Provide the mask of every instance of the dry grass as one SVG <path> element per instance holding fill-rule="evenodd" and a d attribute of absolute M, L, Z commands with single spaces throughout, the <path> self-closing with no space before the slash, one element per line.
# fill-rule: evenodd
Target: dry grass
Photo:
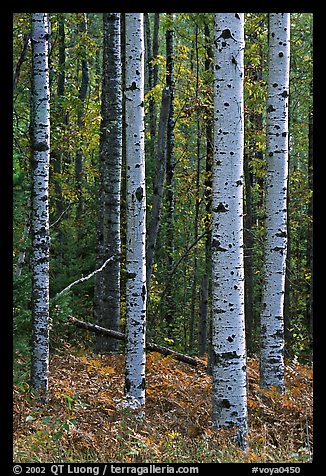
<path fill-rule="evenodd" d="M 50 370 L 50 396 L 48 406 L 41 408 L 29 394 L 27 385 L 14 388 L 14 458 L 15 462 L 177 462 L 181 463 L 220 462 L 310 462 L 313 441 L 312 418 L 312 369 L 301 365 L 295 361 L 286 365 L 286 393 L 280 396 L 275 388 L 261 395 L 258 379 L 258 361 L 250 358 L 248 363 L 249 373 L 249 451 L 245 454 L 233 444 L 228 430 L 213 431 L 211 419 L 211 379 L 205 372 L 154 353 L 147 355 L 147 395 L 145 409 L 139 413 L 119 408 L 119 401 L 123 400 L 124 370 L 124 357 L 115 355 L 97 356 L 67 347 L 64 354 L 52 356 Z"/>

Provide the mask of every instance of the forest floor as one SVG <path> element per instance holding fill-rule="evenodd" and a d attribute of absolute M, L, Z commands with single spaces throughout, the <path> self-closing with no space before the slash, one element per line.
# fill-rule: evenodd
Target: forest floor
<path fill-rule="evenodd" d="M 213 431 L 211 419 L 211 378 L 205 371 L 154 353 L 147 354 L 147 382 L 146 405 L 142 411 L 134 412 L 123 407 L 124 357 L 120 355 L 97 355 L 67 346 L 64 351 L 53 355 L 50 362 L 49 403 L 41 408 L 31 396 L 26 382 L 14 387 L 14 462 L 63 462 L 176 463 L 237 462 L 309 462 L 312 457 L 313 434 L 312 421 L 312 367 L 300 365 L 296 360 L 287 363 L 285 371 L 286 391 L 282 396 L 274 389 L 262 393 L 259 388 L 259 364 L 256 358 L 248 359 L 249 393 L 248 397 L 249 421 L 248 452 L 241 451 L 230 438 L 230 431 L 223 430 Z"/>

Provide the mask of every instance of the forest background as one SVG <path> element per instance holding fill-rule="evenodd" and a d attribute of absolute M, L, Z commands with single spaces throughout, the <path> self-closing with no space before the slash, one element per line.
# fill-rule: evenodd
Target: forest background
<path fill-rule="evenodd" d="M 150 220 L 156 165 L 155 158 L 159 112 L 163 88 L 166 83 L 166 33 L 174 31 L 174 152 L 170 184 L 166 184 L 157 247 L 153 269 L 148 314 L 148 339 L 188 354 L 204 354 L 208 348 L 199 348 L 200 316 L 210 313 L 210 266 L 209 262 L 211 143 L 213 100 L 212 42 L 213 32 L 213 14 L 178 13 L 173 18 L 165 14 L 147 14 L 145 110 L 146 114 L 146 171 L 147 215 Z M 52 148 L 50 186 L 51 258 L 50 267 L 50 296 L 54 296 L 72 282 L 96 269 L 98 196 L 99 184 L 99 147 L 102 64 L 102 15 L 96 13 L 51 14 L 50 80 L 51 90 L 51 136 Z M 294 357 L 302 364 L 310 364 L 312 360 L 312 201 L 313 166 L 312 107 L 312 14 L 292 13 L 291 18 L 290 131 L 288 214 L 288 254 L 286 280 L 285 321 L 286 357 L 292 361 Z M 245 266 L 247 346 L 248 355 L 254 357 L 259 349 L 259 319 L 261 304 L 263 262 L 266 98 L 268 31 L 267 14 L 249 12 L 246 16 L 245 81 Z M 14 161 L 13 170 L 14 192 L 14 376 L 16 385 L 24 386 L 28 378 L 31 327 L 30 210 L 30 195 L 31 185 L 29 128 L 31 61 L 29 43 L 30 21 L 29 14 L 14 14 Z M 91 322 L 93 311 L 94 280 L 89 280 L 51 303 L 51 352 L 55 354 L 68 347 L 89 350 L 93 347 L 92 337 L 68 324 L 70 315 Z M 125 306 L 125 202 L 122 194 L 121 330 L 124 330 Z M 62 53 L 62 24 L 65 29 L 65 66 L 59 58 Z M 86 95 L 82 94 L 87 66 L 88 73 Z M 64 74 L 64 95 L 57 92 Z M 56 154 L 61 154 L 61 169 L 57 168 Z M 155 38 L 155 21 L 159 20 L 157 34 Z M 174 206 L 171 214 L 171 192 Z"/>

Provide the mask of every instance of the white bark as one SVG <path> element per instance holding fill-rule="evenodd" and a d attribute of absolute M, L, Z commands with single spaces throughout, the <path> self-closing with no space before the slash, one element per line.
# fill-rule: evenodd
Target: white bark
<path fill-rule="evenodd" d="M 50 143 L 50 99 L 48 57 L 49 26 L 47 13 L 32 13 L 32 63 L 33 67 L 32 114 L 32 230 L 32 311 L 32 345 L 31 368 L 31 383 L 34 388 L 46 393 L 48 386 L 49 340 L 48 322 L 49 312 L 49 221 L 48 194 Z"/>
<path fill-rule="evenodd" d="M 145 158 L 144 153 L 144 51 L 143 28 L 143 13 L 127 13 L 125 18 L 126 40 L 125 100 L 126 120 L 126 155 L 127 177 L 127 224 L 126 255 L 127 280 L 126 293 L 126 353 L 125 376 L 125 392 L 127 396 L 138 401 L 141 406 L 145 403 L 145 359 L 146 309 L 147 294 L 146 285 L 146 250 L 145 246 L 146 228 Z"/>
<path fill-rule="evenodd" d="M 283 312 L 284 300 L 287 242 L 287 189 L 288 167 L 288 107 L 289 85 L 290 49 L 290 13 L 270 13 L 269 18 L 269 65 L 267 114 L 266 157 L 267 164 L 265 205 L 266 209 L 265 234 L 265 263 L 261 319 L 261 379 L 260 384 L 263 389 L 275 385 L 283 392 L 284 386 L 284 363 L 283 359 L 284 341 L 284 316 Z"/>
<path fill-rule="evenodd" d="M 212 211 L 212 330 L 213 424 L 217 427 L 237 427 L 240 441 L 247 432 L 246 350 L 245 345 L 244 302 L 243 233 L 243 155 L 244 129 L 243 106 L 243 88 L 244 70 L 243 63 L 244 41 L 244 13 L 216 13 L 215 18 L 214 103 L 214 145 Z"/>

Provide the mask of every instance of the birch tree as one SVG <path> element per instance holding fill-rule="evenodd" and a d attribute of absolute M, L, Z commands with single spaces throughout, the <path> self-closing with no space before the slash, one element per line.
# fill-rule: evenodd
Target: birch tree
<path fill-rule="evenodd" d="M 283 358 L 284 342 L 284 318 L 283 309 L 284 305 L 285 277 L 287 246 L 287 188 L 288 166 L 288 107 L 289 85 L 290 49 L 290 13 L 270 13 L 269 18 L 269 40 L 267 108 L 266 141 L 266 160 L 267 164 L 265 208 L 266 219 L 265 224 L 265 262 L 261 319 L 261 343 L 260 384 L 263 389 L 274 385 L 284 391 L 284 362 Z"/>
<path fill-rule="evenodd" d="M 103 13 L 103 76 L 102 89 L 100 151 L 100 194 L 98 232 L 98 246 L 97 259 L 99 265 L 110 256 L 114 256 L 114 260 L 110 262 L 103 272 L 98 274 L 96 278 L 94 294 L 94 317 L 97 325 L 118 331 L 120 322 L 120 256 L 121 252 L 120 225 L 120 200 L 122 156 L 122 107 L 121 74 L 120 18 L 120 13 Z M 118 341 L 97 334 L 94 338 L 94 352 L 118 351 Z"/>
<path fill-rule="evenodd" d="M 239 443 L 243 446 L 247 428 L 246 354 L 245 341 L 244 306 L 243 232 L 243 150 L 244 144 L 243 89 L 244 70 L 243 63 L 244 37 L 244 13 L 216 13 L 215 21 L 214 94 L 214 148 L 213 171 L 212 212 L 212 370 L 213 386 L 212 395 L 213 423 L 215 427 L 237 427 Z"/>
<path fill-rule="evenodd" d="M 125 392 L 127 396 L 136 400 L 136 405 L 145 403 L 145 363 L 146 305 L 147 299 L 146 276 L 146 249 L 145 245 L 146 231 L 146 200 L 145 177 L 144 134 L 144 56 L 143 13 L 126 13 L 125 20 L 126 39 L 125 44 L 125 106 L 126 128 L 126 143 L 127 219 L 126 254 L 126 269 L 127 273 L 126 294 L 126 352 L 125 375 Z"/>
<path fill-rule="evenodd" d="M 32 343 L 31 366 L 31 386 L 42 393 L 44 400 L 48 387 L 49 343 L 49 330 L 48 326 L 49 312 L 49 220 L 48 194 L 50 146 L 50 96 L 48 58 L 49 32 L 48 13 L 32 13 L 31 21 L 32 31 L 32 102 L 31 121 L 32 141 L 31 145 L 32 151 L 32 252 L 31 260 L 32 268 Z"/>

